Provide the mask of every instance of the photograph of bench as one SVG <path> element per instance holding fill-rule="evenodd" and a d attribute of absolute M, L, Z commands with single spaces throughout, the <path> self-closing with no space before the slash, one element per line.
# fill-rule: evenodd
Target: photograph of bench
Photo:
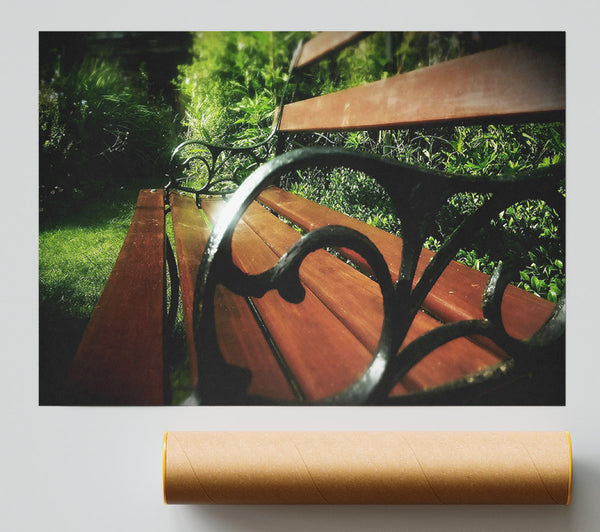
<path fill-rule="evenodd" d="M 491 276 L 454 261 L 457 252 L 498 213 L 520 201 L 541 198 L 559 214 L 564 247 L 565 197 L 558 192 L 565 179 L 564 163 L 515 175 L 491 176 L 451 175 L 359 151 L 313 145 L 285 151 L 286 139 L 312 132 L 379 130 L 420 126 L 565 121 L 565 58 L 563 49 L 512 44 L 428 66 L 364 85 L 300 101 L 287 101 L 284 94 L 270 137 L 256 145 L 231 149 L 197 140 L 183 142 L 173 153 L 170 181 L 164 189 L 141 190 L 127 238 L 81 342 L 68 379 L 74 403 L 156 405 L 165 403 L 164 351 L 181 295 L 193 393 L 184 404 L 215 405 L 275 404 L 356 405 L 564 404 L 565 338 L 565 296 L 555 304 L 510 284 L 516 273 L 499 265 Z M 396 209 L 402 228 L 402 238 L 282 189 L 282 178 L 314 168 L 328 170 L 341 167 L 367 174 L 385 189 Z M 464 192 L 480 193 L 487 199 L 477 211 L 468 215 L 436 254 L 423 247 L 437 213 L 451 196 Z M 325 32 L 299 45 L 291 64 L 290 77 L 301 76 L 304 69 L 364 37 L 356 32 Z M 239 187 L 223 188 L 218 161 L 238 156 L 253 157 L 259 165 Z M 189 162 L 201 160 L 210 176 L 201 189 L 188 188 L 178 172 Z M 171 223 L 175 242 L 166 237 L 166 223 Z"/>

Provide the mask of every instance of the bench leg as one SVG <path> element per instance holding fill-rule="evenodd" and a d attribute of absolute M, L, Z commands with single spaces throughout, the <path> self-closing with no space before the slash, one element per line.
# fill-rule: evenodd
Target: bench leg
<path fill-rule="evenodd" d="M 174 251 L 169 239 L 165 234 L 165 255 L 166 263 L 169 274 L 170 286 L 171 290 L 168 308 L 165 309 L 166 329 L 167 334 L 171 335 L 174 331 L 179 303 L 179 279 Z M 165 305 L 167 299 L 165 296 Z"/>

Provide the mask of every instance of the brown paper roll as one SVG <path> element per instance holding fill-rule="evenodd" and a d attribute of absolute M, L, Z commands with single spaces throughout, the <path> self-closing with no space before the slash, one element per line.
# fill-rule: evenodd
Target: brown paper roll
<path fill-rule="evenodd" d="M 164 439 L 163 474 L 165 503 L 226 504 L 568 504 L 570 500 L 572 469 L 570 435 L 566 432 L 167 432 Z"/>

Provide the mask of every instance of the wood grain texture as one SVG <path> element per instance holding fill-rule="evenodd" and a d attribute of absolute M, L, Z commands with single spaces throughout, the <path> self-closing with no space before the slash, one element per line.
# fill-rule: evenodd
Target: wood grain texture
<path fill-rule="evenodd" d="M 396 236 L 316 203 L 275 187 L 270 187 L 260 195 L 259 200 L 266 205 L 289 219 L 307 231 L 326 225 L 345 225 L 363 233 L 373 241 L 385 258 L 393 279 L 397 278 L 401 263 L 402 239 Z M 481 306 L 481 298 L 489 276 L 452 260 L 424 301 L 424 308 L 443 322 L 451 322 L 466 319 L 479 319 L 483 317 Z M 502 315 L 507 332 L 516 338 L 527 338 L 538 330 L 550 316 L 556 305 L 509 284 L 502 300 Z M 416 272 L 415 283 L 435 253 L 423 248 Z M 351 259 L 360 263 L 362 259 L 353 253 L 345 252 Z"/>
<path fill-rule="evenodd" d="M 300 68 L 324 57 L 324 56 L 337 50 L 360 38 L 365 32 L 353 32 L 334 31 L 330 32 L 322 32 L 304 44 L 295 67 Z"/>
<path fill-rule="evenodd" d="M 300 269 L 300 274 L 303 284 L 315 294 L 327 307 L 362 343 L 372 354 L 376 350 L 383 322 L 383 309 L 381 292 L 377 283 L 324 250 L 319 250 L 306 257 Z M 500 363 L 505 358 L 487 350 L 465 338 L 460 338 L 442 346 L 434 351 L 412 369 L 390 395 L 398 395 L 427 389 L 458 380 Z M 243 219 L 278 256 L 282 256 L 299 238 L 300 234 L 255 202 L 249 207 Z M 416 317 L 401 348 L 405 346 L 423 334 L 441 325 L 439 321 L 421 311 Z"/>
<path fill-rule="evenodd" d="M 252 372 L 252 377 L 247 393 L 277 399 L 292 399 L 293 395 L 253 315 L 244 298 L 234 294 L 220 285 L 215 294 L 215 310 L 219 344 L 226 362 L 232 365 L 247 368 Z M 181 287 L 184 318 L 193 384 L 197 383 L 199 370 L 197 366 L 196 350 L 193 331 L 193 298 L 198 269 L 210 232 L 205 220 L 192 198 L 174 192 L 170 197 Z"/>
<path fill-rule="evenodd" d="M 522 120 L 526 117 L 540 119 L 547 115 L 555 117 L 565 111 L 565 58 L 555 55 L 552 51 L 536 49 L 520 45 L 510 45 L 498 49 L 474 54 L 353 88 L 285 105 L 283 109 L 280 130 L 285 131 L 318 131 L 384 128 L 437 123 Z"/>
<path fill-rule="evenodd" d="M 141 190 L 139 195 L 132 222 L 118 258 L 88 325 L 72 366 L 68 382 L 70 392 L 82 403 L 126 405 L 158 405 L 164 402 L 163 369 L 163 302 L 164 280 L 164 211 L 162 190 Z"/>
<path fill-rule="evenodd" d="M 351 384 L 366 368 L 372 358 L 372 354 L 319 299 L 309 288 L 303 302 L 295 304 L 284 301 L 276 291 L 269 291 L 261 298 L 254 298 L 254 302 L 290 369 L 295 376 L 305 397 L 310 400 L 321 399 L 341 391 Z M 278 260 L 278 255 L 242 220 L 235 229 L 233 240 L 233 258 L 236 265 L 245 272 L 252 274 L 260 273 L 272 267 Z M 202 206 L 211 220 L 216 219 L 222 206 L 220 200 L 203 200 Z"/>

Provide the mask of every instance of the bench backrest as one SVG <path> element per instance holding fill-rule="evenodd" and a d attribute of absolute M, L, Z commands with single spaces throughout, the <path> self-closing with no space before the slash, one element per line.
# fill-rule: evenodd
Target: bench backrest
<path fill-rule="evenodd" d="M 565 72 L 564 39 L 557 33 L 556 43 L 548 48 L 526 44 L 512 44 L 396 75 L 383 80 L 329 94 L 287 104 L 283 107 L 279 129 L 286 132 L 304 131 L 359 130 L 429 124 L 505 122 L 534 120 L 541 121 L 564 119 L 565 106 Z M 295 68 L 300 70 L 362 37 L 356 32 L 325 32 L 305 43 L 297 55 Z"/>

